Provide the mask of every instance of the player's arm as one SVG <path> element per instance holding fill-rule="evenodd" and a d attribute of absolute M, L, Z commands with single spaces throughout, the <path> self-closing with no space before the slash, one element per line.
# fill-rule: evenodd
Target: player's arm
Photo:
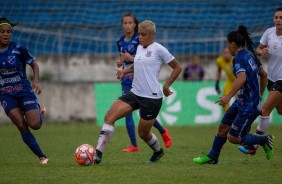
<path fill-rule="evenodd" d="M 216 103 L 218 103 L 223 106 L 225 106 L 230 100 L 233 96 L 237 94 L 237 93 L 241 88 L 244 84 L 246 80 L 246 72 L 244 71 L 242 71 L 236 74 L 236 76 L 237 78 L 230 92 L 225 96 L 220 97 L 220 100 L 216 101 Z"/>
<path fill-rule="evenodd" d="M 121 70 L 117 69 L 115 69 L 116 71 L 116 75 L 118 80 L 122 79 L 125 74 L 129 73 L 134 71 L 134 64 L 133 64 L 128 67 Z"/>
<path fill-rule="evenodd" d="M 260 81 L 260 96 L 262 99 L 263 95 L 263 94 L 267 85 L 267 74 L 263 68 L 262 66 L 259 71 Z"/>
<path fill-rule="evenodd" d="M 219 85 L 219 84 L 221 77 L 221 69 L 219 65 L 217 63 L 217 69 L 216 78 L 215 89 L 218 94 L 222 93 L 221 92 Z"/>
<path fill-rule="evenodd" d="M 180 65 L 177 61 L 178 60 L 174 59 L 172 61 L 167 64 L 172 68 L 173 68 L 173 70 L 171 74 L 167 80 L 163 87 L 163 92 L 165 96 L 168 96 L 172 94 L 173 93 L 169 88 L 171 85 L 176 79 L 179 75 L 181 73 L 182 69 Z"/>
<path fill-rule="evenodd" d="M 256 55 L 259 56 L 263 56 L 267 54 L 269 49 L 270 48 L 266 45 L 264 45 L 260 43 L 256 50 Z"/>
<path fill-rule="evenodd" d="M 37 94 L 40 94 L 41 93 L 41 89 L 39 85 L 39 67 L 36 61 L 35 60 L 31 62 L 30 65 L 32 69 L 34 77 L 33 79 L 32 86 L 33 91 Z"/>

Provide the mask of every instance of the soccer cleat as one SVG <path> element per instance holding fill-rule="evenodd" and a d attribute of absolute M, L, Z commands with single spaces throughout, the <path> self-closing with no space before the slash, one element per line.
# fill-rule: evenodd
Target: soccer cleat
<path fill-rule="evenodd" d="M 99 164 L 101 162 L 102 158 L 102 152 L 97 149 L 96 150 L 96 158 L 94 162 L 94 164 Z"/>
<path fill-rule="evenodd" d="M 238 147 L 239 151 L 240 151 L 245 154 L 254 155 L 255 155 L 258 147 L 257 145 L 247 146 L 249 145 L 242 145 L 244 146 L 240 146 Z"/>
<path fill-rule="evenodd" d="M 154 163 L 158 161 L 164 154 L 164 152 L 162 148 L 161 147 L 160 151 L 156 152 L 154 152 L 150 159 L 146 162 L 148 163 Z"/>
<path fill-rule="evenodd" d="M 170 148 L 172 143 L 172 140 L 169 134 L 167 129 L 165 127 L 165 132 L 162 134 L 161 135 L 162 137 L 166 148 Z"/>
<path fill-rule="evenodd" d="M 268 139 L 266 144 L 265 144 L 262 146 L 266 154 L 266 159 L 268 160 L 273 156 L 273 152 L 274 148 L 273 149 L 273 144 L 275 137 L 272 135 L 268 135 L 267 138 Z"/>
<path fill-rule="evenodd" d="M 205 164 L 217 164 L 218 162 L 218 160 L 217 159 L 213 159 L 208 156 L 209 155 L 205 155 L 202 157 L 193 158 L 193 162 L 200 165 Z"/>
<path fill-rule="evenodd" d="M 122 150 L 124 151 L 122 152 L 138 152 L 139 151 L 139 147 L 137 146 L 131 145 L 126 148 Z"/>
<path fill-rule="evenodd" d="M 41 164 L 47 164 L 48 162 L 48 158 L 44 157 L 40 157 L 42 158 L 39 158 Z"/>

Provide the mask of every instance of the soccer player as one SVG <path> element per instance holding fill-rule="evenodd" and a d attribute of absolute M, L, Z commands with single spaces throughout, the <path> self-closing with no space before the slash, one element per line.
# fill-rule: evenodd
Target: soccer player
<path fill-rule="evenodd" d="M 269 93 L 265 101 L 262 106 L 262 110 L 261 115 L 260 122 L 256 130 L 256 134 L 263 135 L 269 127 L 270 121 L 270 115 L 273 109 L 276 108 L 278 113 L 282 116 L 282 51 L 281 53 L 282 47 L 282 7 L 278 7 L 275 11 L 273 19 L 275 26 L 270 28 L 266 30 L 260 40 L 260 43 L 256 51 L 257 56 L 263 56 L 268 55 L 268 66 L 267 70 L 268 80 L 267 88 Z M 239 150 L 247 154 L 252 154 L 252 155 L 256 153 L 257 145 L 251 147 L 245 146 L 240 146 Z"/>
<path fill-rule="evenodd" d="M 170 89 L 170 87 L 182 70 L 179 64 L 173 55 L 171 55 L 167 49 L 153 40 L 156 32 L 156 27 L 155 23 L 149 20 L 145 20 L 138 25 L 138 31 L 139 43 L 134 59 L 134 63 L 130 66 L 121 70 L 117 70 L 117 79 L 122 79 L 126 73 L 134 72 L 134 77 L 131 91 L 123 95 L 111 105 L 110 109 L 107 112 L 104 119 L 104 123 L 101 130 L 96 149 L 97 153 L 97 157 L 95 163 L 100 163 L 105 148 L 108 144 L 113 134 L 115 121 L 126 116 L 134 110 L 140 109 L 140 119 L 138 129 L 138 134 L 150 147 L 154 151 L 152 156 L 148 162 L 150 163 L 158 161 L 164 154 L 164 152 L 160 145 L 156 136 L 150 131 L 155 121 L 161 107 L 163 95 L 168 96 L 173 93 Z M 160 85 L 158 81 L 158 77 L 161 67 L 164 63 L 169 65 L 173 69 L 171 74 L 163 86 Z"/>
<path fill-rule="evenodd" d="M 226 80 L 224 85 L 223 96 L 226 96 L 231 90 L 235 82 L 236 78 L 232 71 L 232 67 L 233 61 L 232 63 L 233 58 L 228 48 L 226 47 L 222 49 L 222 52 L 220 56 L 216 59 L 217 69 L 216 81 L 215 88 L 218 94 L 221 94 L 221 91 L 219 86 L 219 82 L 221 78 L 221 73 L 222 69 L 224 71 L 226 76 Z M 226 112 L 229 107 L 229 101 L 223 108 L 224 112 Z"/>
<path fill-rule="evenodd" d="M 0 18 L 0 89 L 0 102 L 6 114 L 17 127 L 21 134 L 21 136 L 24 142 L 39 159 L 41 164 L 47 164 L 48 159 L 39 146 L 35 138 L 28 128 L 36 130 L 40 129 L 43 119 L 43 113 L 46 113 L 44 108 L 40 108 L 35 94 L 40 94 L 41 90 L 39 84 L 39 67 L 35 60 L 36 58 L 29 53 L 26 47 L 20 44 L 10 41 L 13 29 L 11 28 L 16 24 L 12 24 L 7 18 Z M 26 64 L 31 66 L 34 76 L 32 84 L 27 80 L 26 73 Z"/>
<path fill-rule="evenodd" d="M 230 32 L 227 37 L 228 44 L 228 48 L 234 57 L 233 62 L 233 71 L 236 76 L 236 81 L 231 91 L 225 96 L 223 96 L 216 102 L 223 106 L 227 104 L 234 95 L 238 93 L 237 97 L 233 104 L 229 108 L 225 114 L 218 128 L 217 134 L 214 139 L 212 147 L 208 155 L 201 157 L 194 158 L 193 161 L 197 164 L 217 164 L 221 150 L 227 139 L 234 144 L 241 144 L 250 145 L 257 144 L 262 145 L 265 151 L 267 160 L 271 158 L 273 154 L 273 141 L 274 137 L 272 135 L 264 136 L 253 135 L 249 133 L 250 126 L 260 113 L 259 104 L 260 96 L 262 96 L 266 86 L 266 80 L 267 76 L 259 60 L 255 57 L 255 53 L 254 44 L 250 37 L 246 27 L 242 26 L 239 26 L 238 30 Z M 250 52 L 252 52 L 254 56 L 251 56 L 244 48 L 245 44 Z M 260 84 L 259 81 L 258 76 L 260 76 Z"/>
<path fill-rule="evenodd" d="M 131 13 L 127 13 L 122 16 L 121 23 L 125 34 L 118 39 L 117 44 L 118 50 L 120 54 L 120 58 L 117 64 L 118 67 L 122 67 L 124 69 L 132 65 L 134 61 L 134 57 L 136 53 L 137 47 L 139 45 L 138 34 L 138 21 L 136 17 Z M 133 117 L 131 112 L 125 118 L 126 126 L 127 130 L 131 143 L 131 145 L 122 150 L 125 152 L 138 152 L 139 148 L 137 144 L 135 133 L 135 127 Z M 130 92 L 132 88 L 132 83 L 135 73 L 131 72 L 126 74 L 121 80 L 122 90 L 122 95 Z M 167 129 L 163 128 L 161 124 L 156 120 L 153 126 L 158 129 L 163 139 L 166 148 L 170 147 L 172 143 L 172 140 L 169 134 Z"/>

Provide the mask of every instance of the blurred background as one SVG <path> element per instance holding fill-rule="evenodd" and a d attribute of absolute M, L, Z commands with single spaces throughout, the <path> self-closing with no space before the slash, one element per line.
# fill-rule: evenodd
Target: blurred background
<path fill-rule="evenodd" d="M 36 58 L 40 68 L 41 85 L 43 92 L 39 97 L 40 103 L 47 107 L 48 111 L 47 121 L 54 122 L 89 121 L 97 122 L 97 116 L 103 116 L 104 111 L 100 113 L 99 108 L 106 110 L 109 105 L 103 103 L 103 99 L 116 99 L 121 93 L 119 82 L 115 79 L 115 64 L 119 56 L 116 44 L 117 39 L 122 35 L 121 20 L 122 15 L 128 12 L 133 12 L 139 21 L 149 19 L 155 22 L 157 27 L 156 41 L 162 44 L 176 57 L 183 67 L 189 63 L 193 54 L 199 55 L 201 65 L 205 68 L 204 82 L 184 82 L 182 75 L 178 77 L 176 93 L 180 95 L 192 95 L 187 97 L 178 96 L 164 102 L 171 107 L 161 118 L 176 118 L 175 123 L 180 119 L 178 112 L 184 113 L 188 112 L 203 114 L 202 124 L 216 123 L 221 118 L 221 108 L 212 106 L 207 110 L 203 110 L 210 105 L 200 98 L 208 95 L 201 89 L 206 89 L 212 97 L 218 95 L 213 91 L 216 74 L 216 67 L 215 60 L 221 52 L 222 48 L 226 46 L 226 35 L 231 31 L 236 30 L 239 25 L 246 25 L 256 45 L 266 29 L 273 26 L 273 16 L 275 8 L 281 6 L 281 2 L 273 0 L 267 1 L 156 1 L 107 1 L 69 0 L 1 0 L 0 5 L 0 16 L 8 18 L 12 22 L 19 23 L 14 27 L 12 40 L 25 45 Z M 170 69 L 165 66 L 160 73 L 160 81 L 164 81 L 170 74 Z M 185 125 L 197 124 L 199 117 L 194 114 L 192 119 L 186 122 L 181 122 Z M 9 122 L 1 109 L 0 122 Z M 183 106 L 183 100 L 192 102 L 192 106 Z M 97 87 L 103 86 L 103 90 L 97 95 Z M 175 125 L 164 119 L 162 123 L 170 125 Z M 107 85 L 116 87 L 109 91 Z M 191 94 L 192 88 L 199 89 Z M 263 57 L 262 62 L 266 65 Z M 179 106 L 178 101 L 182 102 Z M 194 103 L 192 99 L 196 99 Z"/>

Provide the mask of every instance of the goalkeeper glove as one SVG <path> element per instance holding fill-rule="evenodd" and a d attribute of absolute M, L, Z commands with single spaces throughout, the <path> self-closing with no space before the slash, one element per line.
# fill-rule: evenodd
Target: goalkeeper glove
<path fill-rule="evenodd" d="M 218 94 L 222 93 L 221 92 L 219 85 L 219 81 L 217 80 L 215 85 L 215 89 Z"/>

